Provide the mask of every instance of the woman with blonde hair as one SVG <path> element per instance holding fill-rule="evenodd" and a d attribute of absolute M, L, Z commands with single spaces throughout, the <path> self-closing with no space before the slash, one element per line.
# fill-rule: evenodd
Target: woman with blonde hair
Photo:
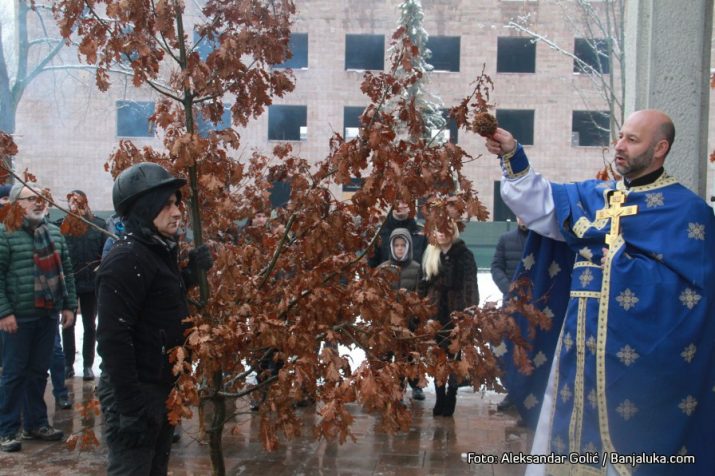
<path fill-rule="evenodd" d="M 468 307 L 479 303 L 479 297 L 477 279 L 477 266 L 473 254 L 459 237 L 459 231 L 456 223 L 452 223 L 451 229 L 447 232 L 435 231 L 432 236 L 423 256 L 423 280 L 420 286 L 421 294 L 430 298 L 437 309 L 434 319 L 440 322 L 441 328 L 437 336 L 437 343 L 447 354 L 449 359 L 460 358 L 448 351 L 450 340 L 449 336 L 454 326 L 450 316 L 453 311 L 461 311 Z M 439 386 L 435 380 L 436 400 L 432 415 L 451 417 L 455 411 L 458 383 L 455 375 L 450 375 L 448 381 Z"/>

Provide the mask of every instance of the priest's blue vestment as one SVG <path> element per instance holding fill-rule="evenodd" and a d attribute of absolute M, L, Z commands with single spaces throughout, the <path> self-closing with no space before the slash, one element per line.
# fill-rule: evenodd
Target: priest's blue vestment
<path fill-rule="evenodd" d="M 557 359 L 548 389 L 554 402 L 548 410 L 548 452 L 565 455 L 598 454 L 597 464 L 548 465 L 547 474 L 605 474 L 609 470 L 624 475 L 713 475 L 715 468 L 715 215 L 705 202 L 665 173 L 648 185 L 628 187 L 622 182 L 593 180 L 574 184 L 549 184 L 554 213 L 564 243 L 551 240 L 553 247 L 567 247 L 576 255 L 570 275 L 570 289 L 551 289 L 551 299 L 568 293 L 565 316 L 556 342 Z M 550 256 L 542 250 L 530 264 L 533 269 L 549 269 L 538 259 Z M 673 464 L 683 456 L 694 456 L 694 463 Z M 626 207 L 629 213 L 603 213 Z M 623 199 L 622 207 L 613 203 L 613 196 Z M 516 158 L 527 160 L 520 146 Z M 534 349 L 533 356 L 544 349 Z"/>

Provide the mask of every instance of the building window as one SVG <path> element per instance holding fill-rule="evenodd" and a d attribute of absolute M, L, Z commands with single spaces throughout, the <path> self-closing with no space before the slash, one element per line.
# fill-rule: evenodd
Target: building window
<path fill-rule="evenodd" d="M 149 119 L 154 113 L 154 102 L 148 102 L 120 100 L 116 102 L 117 112 L 117 136 L 122 137 L 153 137 L 155 133 L 155 125 Z"/>
<path fill-rule="evenodd" d="M 497 40 L 497 73 L 535 73 L 535 63 L 536 45 L 530 38 L 514 37 L 499 37 Z"/>
<path fill-rule="evenodd" d="M 269 106 L 268 117 L 268 140 L 293 141 L 307 140 L 307 106 L 279 105 Z"/>
<path fill-rule="evenodd" d="M 441 110 L 443 116 L 446 121 L 446 126 L 441 132 L 435 128 L 431 132 L 431 136 L 436 138 L 436 142 L 442 144 L 449 142 L 455 144 L 457 143 L 458 139 L 458 128 L 456 122 L 449 114 L 449 109 Z"/>
<path fill-rule="evenodd" d="M 610 137 L 610 123 L 608 111 L 573 111 L 572 116 L 572 146 L 596 146 L 603 147 L 609 145 Z"/>
<path fill-rule="evenodd" d="M 496 119 L 500 127 L 508 131 L 523 145 L 534 145 L 534 110 L 501 109 L 496 111 Z"/>
<path fill-rule="evenodd" d="M 384 35 L 362 35 L 346 34 L 345 53 L 345 70 L 384 70 Z"/>
<path fill-rule="evenodd" d="M 274 181 L 271 188 L 270 193 L 270 197 L 271 207 L 274 208 L 284 207 L 290 199 L 291 189 L 290 183 L 283 181 Z"/>
<path fill-rule="evenodd" d="M 449 115 L 449 110 L 446 109 L 442 111 L 444 116 L 447 121 L 447 126 L 446 130 L 448 131 L 449 136 L 447 137 L 447 141 L 457 145 L 458 141 L 458 127 L 454 118 Z"/>
<path fill-rule="evenodd" d="M 578 60 L 574 60 L 573 71 L 577 73 L 589 73 L 593 72 L 597 73 L 606 74 L 610 74 L 609 47 L 608 39 L 593 39 L 575 38 L 574 43 L 574 55 Z"/>
<path fill-rule="evenodd" d="M 193 35 L 194 44 L 193 48 L 198 52 L 199 56 L 202 61 L 206 61 L 207 57 L 217 48 L 220 46 L 220 40 L 217 38 L 210 40 L 205 37 L 200 36 L 198 32 L 194 30 Z"/>
<path fill-rule="evenodd" d="M 460 37 L 439 36 L 429 37 L 427 47 L 432 54 L 428 61 L 433 67 L 435 71 L 439 71 L 460 72 Z"/>
<path fill-rule="evenodd" d="M 204 138 L 208 137 L 210 131 L 222 131 L 231 127 L 231 121 L 232 117 L 229 105 L 224 104 L 224 109 L 219 123 L 215 124 L 209 119 L 204 116 L 201 111 L 197 111 L 195 115 L 196 123 L 196 130 L 200 137 Z"/>
<path fill-rule="evenodd" d="M 360 117 L 365 109 L 364 107 L 345 106 L 344 109 L 344 138 L 346 141 L 358 137 L 360 128 L 362 125 L 360 121 Z"/>
<path fill-rule="evenodd" d="M 494 200 L 493 219 L 495 221 L 507 221 L 507 220 L 515 222 L 516 220 L 515 214 L 510 209 L 503 200 L 500 191 L 501 181 L 495 181 L 493 191 Z"/>
<path fill-rule="evenodd" d="M 308 33 L 291 33 L 289 43 L 289 48 L 292 56 L 281 64 L 274 66 L 276 68 L 307 69 L 308 67 Z"/>

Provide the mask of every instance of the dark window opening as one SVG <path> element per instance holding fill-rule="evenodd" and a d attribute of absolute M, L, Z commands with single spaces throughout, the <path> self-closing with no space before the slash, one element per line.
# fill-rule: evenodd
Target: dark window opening
<path fill-rule="evenodd" d="M 450 143 L 457 144 L 458 142 L 458 127 L 456 122 L 454 118 L 449 115 L 449 110 L 443 110 L 443 114 L 447 122 L 447 126 L 446 130 L 449 130 L 449 135 L 448 140 Z"/>
<path fill-rule="evenodd" d="M 534 145 L 534 110 L 501 109 L 496 111 L 496 119 L 500 127 L 510 132 L 515 137 L 517 141 L 523 145 Z"/>
<path fill-rule="evenodd" d="M 365 109 L 364 107 L 344 106 L 344 140 L 350 140 L 358 136 L 361 126 L 360 117 Z"/>
<path fill-rule="evenodd" d="M 212 121 L 204 116 L 202 112 L 198 111 L 196 115 L 196 130 L 200 137 L 207 138 L 210 131 L 222 131 L 231 127 L 231 112 L 228 105 L 224 103 L 224 108 L 220 122 L 216 124 Z"/>
<path fill-rule="evenodd" d="M 290 199 L 291 189 L 290 183 L 283 181 L 274 181 L 271 188 L 270 193 L 270 200 L 272 208 L 277 208 L 282 207 L 286 205 Z"/>
<path fill-rule="evenodd" d="M 574 60 L 573 71 L 579 73 L 589 73 L 594 72 L 602 74 L 610 74 L 610 64 L 608 52 L 609 50 L 609 42 L 605 39 L 592 39 L 576 38 L 574 41 L 574 54 L 580 61 Z"/>
<path fill-rule="evenodd" d="M 291 33 L 289 43 L 289 49 L 292 56 L 280 64 L 275 66 L 275 68 L 288 68 L 295 69 L 308 68 L 308 33 Z"/>
<path fill-rule="evenodd" d="M 608 111 L 573 111 L 572 116 L 572 146 L 608 146 L 610 139 L 610 123 Z"/>
<path fill-rule="evenodd" d="M 437 142 L 441 144 L 448 142 L 455 144 L 458 142 L 458 128 L 456 122 L 449 114 L 449 109 L 442 109 L 441 113 L 446 122 L 444 130 L 434 129 L 431 131 L 432 137 L 439 135 L 436 139 Z"/>
<path fill-rule="evenodd" d="M 364 183 L 364 179 L 355 177 L 352 177 L 349 184 L 343 184 L 342 189 L 343 193 L 354 193 L 361 189 Z"/>
<path fill-rule="evenodd" d="M 146 102 L 121 100 L 116 102 L 117 112 L 117 136 L 122 137 L 153 137 L 155 133 L 155 125 L 149 119 L 154 113 L 154 102 Z"/>
<path fill-rule="evenodd" d="M 383 35 L 366 35 L 346 34 L 345 53 L 345 70 L 384 70 L 384 57 L 385 51 Z"/>
<path fill-rule="evenodd" d="M 298 141 L 307 139 L 307 106 L 274 105 L 269 106 L 268 117 L 268 140 L 281 140 Z"/>
<path fill-rule="evenodd" d="M 439 36 L 429 37 L 427 47 L 432 53 L 428 61 L 433 67 L 434 71 L 439 71 L 460 72 L 460 37 Z"/>
<path fill-rule="evenodd" d="M 497 40 L 497 73 L 535 73 L 535 63 L 536 45 L 530 38 L 514 37 L 499 37 Z"/>
<path fill-rule="evenodd" d="M 500 189 L 501 181 L 494 181 L 494 201 L 493 220 L 496 221 L 516 221 L 516 216 L 503 200 L 501 196 Z"/>

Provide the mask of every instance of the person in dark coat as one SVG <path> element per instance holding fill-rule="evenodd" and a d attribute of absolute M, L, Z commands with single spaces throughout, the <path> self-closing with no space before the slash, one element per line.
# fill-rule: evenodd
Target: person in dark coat
<path fill-rule="evenodd" d="M 491 265 L 491 273 L 493 280 L 503 294 L 504 300 L 508 292 L 517 267 L 521 260 L 524 248 L 528 234 L 528 230 L 522 220 L 517 217 L 517 228 L 506 232 L 500 236 Z"/>
<path fill-rule="evenodd" d="M 207 248 L 203 246 L 189 252 L 189 266 L 182 272 L 178 263 L 178 245 L 176 238 L 181 222 L 181 213 L 178 207 L 181 199 L 180 189 L 187 181 L 173 176 L 159 165 L 146 162 L 129 167 L 116 178 L 113 191 L 114 209 L 122 216 L 126 232 L 103 259 L 97 274 L 96 290 L 99 315 L 97 333 L 98 351 L 102 359 L 100 380 L 97 391 L 104 417 L 106 439 L 109 452 L 108 475 L 141 474 L 166 475 L 174 428 L 167 419 L 166 401 L 175 381 L 168 355 L 172 349 L 183 344 L 185 325 L 181 322 L 189 314 L 186 296 L 186 289 L 197 282 L 200 270 L 210 268 L 212 261 Z"/>
<path fill-rule="evenodd" d="M 421 266 L 417 261 L 413 260 L 413 245 L 411 235 L 409 230 L 405 228 L 395 228 L 391 234 L 389 239 L 390 247 L 390 259 L 380 264 L 379 268 L 391 268 L 396 269 L 398 273 L 398 277 L 393 284 L 393 289 L 404 289 L 410 291 L 417 291 L 422 276 Z M 412 399 L 420 401 L 425 400 L 424 392 L 418 385 L 418 380 L 409 380 L 409 384 L 412 390 Z M 408 329 L 413 332 L 417 329 L 417 322 L 413 319 L 408 320 Z"/>
<path fill-rule="evenodd" d="M 410 216 L 410 209 L 408 204 L 404 202 L 397 202 L 392 211 L 388 216 L 381 230 L 373 253 L 368 260 L 368 265 L 374 268 L 389 259 L 391 255 L 390 246 L 390 237 L 395 228 L 405 228 L 409 230 L 411 236 L 413 247 L 413 260 L 421 263 L 422 257 L 427 244 L 427 240 L 423 233 L 422 227 L 419 226 L 414 218 Z"/>
<path fill-rule="evenodd" d="M 94 380 L 93 366 L 95 354 L 95 342 L 97 309 L 95 291 L 95 271 L 101 261 L 104 244 L 107 236 L 101 230 L 105 229 L 105 222 L 93 215 L 85 193 L 80 190 L 74 190 L 68 194 L 68 202 L 70 211 L 93 223 L 98 229 L 87 225 L 84 232 L 79 235 L 67 231 L 62 227 L 68 246 L 75 273 L 75 280 L 83 327 L 83 343 L 82 347 L 83 369 L 83 380 Z M 62 330 L 62 338 L 65 360 L 65 374 L 67 378 L 74 376 L 74 365 L 76 348 L 75 343 L 75 325 Z"/>
<path fill-rule="evenodd" d="M 509 231 L 502 234 L 498 242 L 491 266 L 491 270 L 492 278 L 499 288 L 503 295 L 503 302 L 506 302 L 508 292 L 512 283 L 516 269 L 521 261 L 528 233 L 528 229 L 522 220 L 517 217 L 517 228 Z M 498 411 L 506 411 L 514 407 L 512 400 L 507 393 L 501 401 L 497 405 Z"/>
<path fill-rule="evenodd" d="M 434 237 L 435 244 L 429 243 L 423 257 L 423 280 L 420 285 L 420 293 L 430 299 L 437 309 L 437 314 L 433 317 L 442 325 L 437 337 L 437 344 L 446 351 L 449 359 L 458 359 L 459 355 L 449 354 L 450 334 L 454 326 L 451 316 L 452 311 L 460 311 L 479 303 L 479 295 L 477 277 L 477 265 L 472 253 L 461 239 L 455 223 L 450 234 L 437 231 Z M 440 385 L 435 380 L 436 400 L 432 415 L 451 417 L 455 411 L 457 391 L 459 384 L 455 375 L 450 375 L 447 382 Z"/>

